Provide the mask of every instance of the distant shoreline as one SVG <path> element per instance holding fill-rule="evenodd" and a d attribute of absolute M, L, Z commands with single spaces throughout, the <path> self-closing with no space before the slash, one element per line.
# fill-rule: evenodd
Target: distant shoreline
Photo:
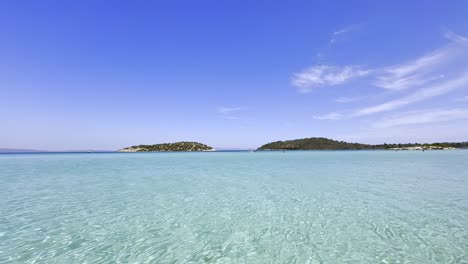
<path fill-rule="evenodd" d="M 9 154 L 23 155 L 27 154 L 28 155 L 39 154 L 37 155 L 46 154 L 143 154 L 182 153 L 222 153 L 245 152 L 249 153 L 252 152 L 264 153 L 273 152 L 356 152 L 379 151 L 383 151 L 388 152 L 393 151 L 416 152 L 420 152 L 423 150 L 417 150 L 403 149 L 399 150 L 391 149 L 321 149 L 299 150 L 285 150 L 274 149 L 270 150 L 258 150 L 254 151 L 246 150 L 226 150 L 204 151 L 156 151 L 134 152 L 105 151 L 88 152 L 86 151 L 46 151 L 24 152 L 0 152 L 0 155 L 11 155 Z M 450 149 L 444 149 L 445 150 L 468 150 L 468 148 L 452 148 Z M 435 150 L 424 150 L 431 152 L 439 150 L 439 151 L 443 149 L 433 149 Z"/>
<path fill-rule="evenodd" d="M 10 151 L 12 152 L 4 151 L 0 151 L 0 154 L 55 154 L 74 153 L 78 154 L 95 153 L 114 153 L 117 151 Z"/>
<path fill-rule="evenodd" d="M 423 151 L 428 150 L 445 150 L 463 148 L 468 148 L 468 142 L 451 142 L 429 143 L 393 143 L 373 144 L 353 143 L 320 137 L 314 137 L 310 138 L 306 138 L 271 142 L 263 145 L 256 150 L 397 150 L 395 151 L 404 150 L 419 150 Z"/>
<path fill-rule="evenodd" d="M 419 143 L 395 143 L 372 144 L 352 143 L 320 137 L 314 137 L 310 138 L 306 138 L 271 142 L 263 145 L 256 149 L 216 149 L 208 145 L 202 143 L 190 141 L 182 141 L 171 143 L 162 143 L 150 145 L 137 145 L 116 150 L 61 150 L 57 151 L 25 149 L 0 148 L 0 154 L 44 154 L 75 153 L 79 154 L 88 153 L 162 153 L 185 152 L 247 152 L 270 151 L 278 151 L 282 152 L 287 151 L 360 151 L 367 150 L 406 151 L 450 150 L 459 149 L 468 149 L 468 141 L 462 142 Z"/>
<path fill-rule="evenodd" d="M 133 152 L 111 151 L 24 151 L 26 152 L 14 151 L 10 152 L 0 151 L 0 154 L 97 154 L 116 153 L 120 154 L 145 153 L 189 153 L 196 152 L 194 153 L 201 152 L 205 153 L 220 152 L 246 152 L 250 151 L 248 149 L 242 150 L 236 149 L 232 150 L 228 150 L 224 149 L 223 150 L 203 151 L 153 151 Z"/>

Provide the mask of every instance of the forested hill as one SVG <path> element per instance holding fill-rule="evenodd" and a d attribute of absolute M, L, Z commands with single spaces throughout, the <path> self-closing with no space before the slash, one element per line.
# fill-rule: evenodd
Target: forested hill
<path fill-rule="evenodd" d="M 338 141 L 326 138 L 319 137 L 317 138 L 308 138 L 291 140 L 283 141 L 272 142 L 262 146 L 257 150 L 315 150 L 352 149 L 369 149 L 373 147 L 370 145 L 355 143 L 350 143 L 342 141 Z"/>
<path fill-rule="evenodd" d="M 418 143 L 398 144 L 386 144 L 374 145 L 355 143 L 350 143 L 342 141 L 339 141 L 321 137 L 315 137 L 313 138 L 309 138 L 272 142 L 262 146 L 257 150 L 348 150 L 371 149 L 384 149 L 407 148 L 412 148 L 419 147 L 427 149 L 457 148 L 468 148 L 468 142 L 453 143 L 449 142 L 441 143 L 426 143 L 422 144 Z"/>
<path fill-rule="evenodd" d="M 180 151 L 211 151 L 215 149 L 207 145 L 201 143 L 195 142 L 176 142 L 174 143 L 168 143 L 148 145 L 140 145 L 128 147 L 119 150 L 119 152 L 159 152 Z"/>

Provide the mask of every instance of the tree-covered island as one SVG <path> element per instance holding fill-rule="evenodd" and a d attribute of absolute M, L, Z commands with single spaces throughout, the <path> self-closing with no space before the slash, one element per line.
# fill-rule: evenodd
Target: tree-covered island
<path fill-rule="evenodd" d="M 397 150 L 430 150 L 443 149 L 464 148 L 468 148 L 468 142 L 450 143 L 452 142 L 438 143 L 418 143 L 396 144 L 380 144 L 376 145 L 356 143 L 350 143 L 342 141 L 339 141 L 321 137 L 312 137 L 314 138 L 309 138 L 272 142 L 264 145 L 256 150 L 374 150 L 380 149 Z"/>
<path fill-rule="evenodd" d="M 204 144 L 196 142 L 188 142 L 182 141 L 184 142 L 167 143 L 148 145 L 140 145 L 128 147 L 118 150 L 118 152 L 164 152 L 187 151 L 214 151 L 214 148 Z"/>

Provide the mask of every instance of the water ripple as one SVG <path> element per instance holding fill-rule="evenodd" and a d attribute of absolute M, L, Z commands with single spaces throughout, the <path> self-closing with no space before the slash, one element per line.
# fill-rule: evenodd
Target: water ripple
<path fill-rule="evenodd" d="M 468 156 L 468 151 L 412 153 L 376 152 L 355 152 L 219 153 L 34 155 L 0 155 L 0 263 L 468 263 L 468 168 L 465 161 Z"/>

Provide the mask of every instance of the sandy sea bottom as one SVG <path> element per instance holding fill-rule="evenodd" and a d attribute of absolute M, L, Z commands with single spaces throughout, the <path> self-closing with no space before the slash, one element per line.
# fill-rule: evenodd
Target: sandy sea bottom
<path fill-rule="evenodd" d="M 23 154 L 0 155 L 0 263 L 426 263 L 468 263 L 468 150 L 405 152 L 381 151 L 340 151 L 196 153 Z"/>

